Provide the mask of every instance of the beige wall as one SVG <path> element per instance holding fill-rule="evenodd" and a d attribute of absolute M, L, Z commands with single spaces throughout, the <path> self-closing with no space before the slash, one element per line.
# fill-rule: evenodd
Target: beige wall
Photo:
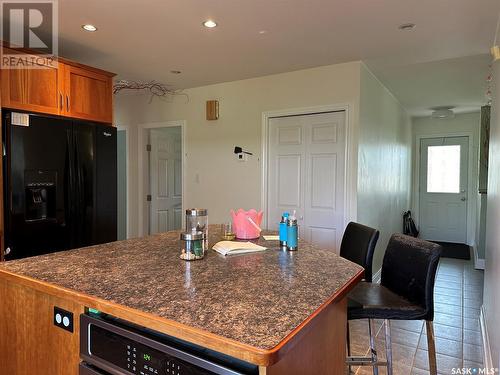
<path fill-rule="evenodd" d="M 374 273 L 380 269 L 386 246 L 392 233 L 402 231 L 402 212 L 408 209 L 410 193 L 411 135 L 410 120 L 405 110 L 395 98 L 376 78 L 363 64 L 361 70 L 360 120 L 358 162 L 357 204 L 358 222 L 380 229 L 380 235 L 373 263 L 373 269 Z"/>
<path fill-rule="evenodd" d="M 399 103 L 361 62 L 353 62 L 245 80 L 225 83 L 186 90 L 189 100 L 181 96 L 167 102 L 156 98 L 150 103 L 150 97 L 142 95 L 121 95 L 116 98 L 116 123 L 129 128 L 130 176 L 130 236 L 138 236 L 138 191 L 141 181 L 137 172 L 138 154 L 137 137 L 140 124 L 177 120 L 186 121 L 186 171 L 185 206 L 208 207 L 211 223 L 228 221 L 230 208 L 261 208 L 262 140 L 262 112 L 347 103 L 349 107 L 349 150 L 348 172 L 349 218 L 378 228 L 382 233 L 375 258 L 374 271 L 380 267 L 384 251 L 391 233 L 401 231 L 402 212 L 409 207 L 411 145 L 409 118 Z M 216 121 L 205 121 L 205 100 L 218 99 L 220 104 L 220 118 Z M 254 153 L 247 163 L 238 162 L 232 152 L 235 144 Z"/>
<path fill-rule="evenodd" d="M 500 221 L 500 118 L 499 114 L 500 108 L 500 62 L 495 62 L 493 66 L 493 75 L 495 78 L 495 83 L 493 91 L 494 97 L 492 109 L 489 156 L 488 181 L 486 232 L 486 248 L 485 269 L 484 292 L 483 303 L 488 330 L 488 333 L 494 367 L 498 366 L 500 362 L 500 297 L 499 293 L 500 277 L 500 231 L 499 229 Z"/>
<path fill-rule="evenodd" d="M 355 191 L 357 153 L 356 142 L 359 116 L 360 62 L 352 62 L 239 81 L 218 84 L 186 90 L 189 100 L 182 96 L 175 97 L 171 101 L 154 98 L 151 103 L 148 95 L 117 95 L 115 105 L 115 121 L 117 125 L 128 126 L 129 131 L 130 183 L 129 204 L 131 237 L 139 235 L 138 226 L 138 191 L 139 187 L 137 134 L 139 124 L 172 120 L 186 120 L 186 143 L 185 206 L 208 207 L 210 222 L 228 221 L 230 208 L 261 208 L 261 175 L 262 113 L 268 111 L 337 104 L 348 104 L 350 109 L 349 118 L 349 138 L 353 152 L 348 169 L 350 189 Z M 218 99 L 220 104 L 220 119 L 216 121 L 205 121 L 205 100 Z M 237 162 L 232 151 L 236 145 L 255 153 L 246 163 Z M 356 215 L 355 198 L 350 199 L 352 218 Z"/>
<path fill-rule="evenodd" d="M 480 112 L 458 114 L 452 119 L 436 119 L 429 117 L 413 118 L 413 134 L 414 138 L 413 147 L 415 157 L 413 161 L 414 169 L 413 179 L 414 191 L 418 188 L 418 180 L 417 159 L 420 156 L 416 149 L 418 140 L 417 137 L 439 137 L 447 135 L 470 135 L 469 160 L 469 171 L 468 204 L 467 208 L 468 214 L 468 221 L 467 234 L 468 244 L 475 248 L 476 244 L 477 210 L 479 197 L 478 190 L 478 161 L 479 143 L 480 121 Z M 415 213 L 414 218 L 418 225 L 418 196 L 414 195 L 413 206 Z"/>

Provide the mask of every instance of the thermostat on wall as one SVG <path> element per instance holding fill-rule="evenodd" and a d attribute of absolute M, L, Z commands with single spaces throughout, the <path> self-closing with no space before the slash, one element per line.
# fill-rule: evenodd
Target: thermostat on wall
<path fill-rule="evenodd" d="M 237 155 L 238 161 L 244 161 L 242 162 L 248 161 L 248 155 L 244 153 L 238 153 Z"/>

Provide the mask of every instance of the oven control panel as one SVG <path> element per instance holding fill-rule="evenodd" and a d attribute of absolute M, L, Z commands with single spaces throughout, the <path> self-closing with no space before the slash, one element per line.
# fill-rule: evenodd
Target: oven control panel
<path fill-rule="evenodd" d="M 89 325 L 90 341 L 90 352 L 94 356 L 102 359 L 115 365 L 122 369 L 125 369 L 132 374 L 139 375 L 184 375 L 207 374 L 216 374 L 206 370 L 168 354 L 127 338 L 96 325 Z"/>
<path fill-rule="evenodd" d="M 81 314 L 80 319 L 80 353 L 81 359 L 90 365 L 111 374 L 142 375 L 233 375 L 258 374 L 258 366 L 242 363 L 237 359 L 217 356 L 217 359 L 204 348 L 196 349 L 190 346 L 181 346 L 171 339 L 158 338 L 156 334 L 152 335 L 152 332 L 141 328 L 129 326 L 127 322 Z"/>

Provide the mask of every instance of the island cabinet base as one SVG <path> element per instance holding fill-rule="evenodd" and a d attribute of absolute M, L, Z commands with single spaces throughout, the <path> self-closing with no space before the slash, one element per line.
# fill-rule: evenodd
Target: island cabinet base
<path fill-rule="evenodd" d="M 277 363 L 268 367 L 259 367 L 259 375 L 283 375 L 304 374 L 341 375 L 345 374 L 346 346 L 347 312 L 347 298 L 345 297 L 337 302 L 333 302 L 315 316 L 306 326 L 302 328 L 290 342 L 291 346 Z"/>
<path fill-rule="evenodd" d="M 1 279 L 0 284 L 0 374 L 74 375 L 78 375 L 79 353 L 79 316 L 84 310 L 83 306 L 70 300 L 59 298 L 20 284 Z M 73 333 L 54 326 L 54 305 L 74 314 Z"/>

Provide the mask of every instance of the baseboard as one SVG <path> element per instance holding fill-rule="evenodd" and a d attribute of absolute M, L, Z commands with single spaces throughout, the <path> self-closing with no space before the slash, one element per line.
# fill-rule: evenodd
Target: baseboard
<path fill-rule="evenodd" d="M 484 366 L 489 369 L 494 367 L 492 361 L 491 351 L 489 341 L 487 326 L 485 316 L 484 306 L 481 306 L 479 320 L 482 339 L 483 345 L 483 352 Z"/>
<path fill-rule="evenodd" d="M 373 283 L 377 283 L 380 284 L 381 280 L 381 267 L 376 273 L 372 275 L 372 281 Z"/>
<path fill-rule="evenodd" d="M 478 257 L 476 246 L 472 246 L 474 259 L 474 268 L 477 269 L 484 270 L 485 268 L 485 259 L 481 258 Z"/>

